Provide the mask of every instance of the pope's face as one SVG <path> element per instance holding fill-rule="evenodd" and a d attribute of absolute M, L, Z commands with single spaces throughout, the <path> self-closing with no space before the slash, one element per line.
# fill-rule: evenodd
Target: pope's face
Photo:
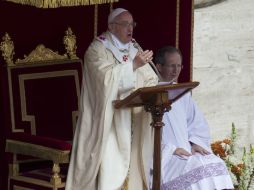
<path fill-rule="evenodd" d="M 126 11 L 120 14 L 115 18 L 114 22 L 109 25 L 110 32 L 112 32 L 119 40 L 120 41 L 125 44 L 131 41 L 133 33 L 133 29 L 135 26 L 135 24 L 133 20 L 132 15 L 128 12 Z"/>
<path fill-rule="evenodd" d="M 165 64 L 163 65 L 158 64 L 157 67 L 163 79 L 163 80 L 168 82 L 174 80 L 172 79 L 176 79 L 173 81 L 177 82 L 179 76 L 182 68 L 182 64 L 181 55 L 180 57 L 179 53 L 175 52 L 176 53 L 166 53 L 165 56 Z"/>

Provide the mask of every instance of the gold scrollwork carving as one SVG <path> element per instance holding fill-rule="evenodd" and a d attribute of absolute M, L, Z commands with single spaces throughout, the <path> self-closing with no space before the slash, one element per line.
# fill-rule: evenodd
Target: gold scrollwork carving
<path fill-rule="evenodd" d="M 68 55 L 70 59 L 77 59 L 78 57 L 76 55 L 76 48 L 77 50 L 76 41 L 76 37 L 73 33 L 70 27 L 69 26 L 65 33 L 65 35 L 63 39 L 63 43 L 64 43 L 67 54 Z"/>
<path fill-rule="evenodd" d="M 24 57 L 26 58 L 22 59 L 17 59 L 16 64 L 31 64 L 37 62 L 47 61 L 52 60 L 59 60 L 68 59 L 67 56 L 58 54 L 58 53 L 51 50 L 52 49 L 47 48 L 42 44 L 41 44 L 37 46 L 35 50 L 34 50 L 27 56 L 25 55 Z"/>
<path fill-rule="evenodd" d="M 4 33 L 6 34 L 2 37 L 2 41 L 3 40 L 0 45 L 0 50 L 2 51 L 2 55 L 4 59 L 9 66 L 13 66 L 14 65 L 13 61 L 13 57 L 15 53 L 14 52 L 14 44 L 10 37 L 8 33 Z"/>
<path fill-rule="evenodd" d="M 15 62 L 13 59 L 14 53 L 15 55 L 14 48 L 14 44 L 10 37 L 8 33 L 7 33 L 2 37 L 2 41 L 0 45 L 0 50 L 2 51 L 2 55 L 4 59 L 8 66 L 14 66 L 20 64 L 32 64 L 39 63 L 47 61 L 55 60 L 74 59 L 78 59 L 76 52 L 77 48 L 76 43 L 76 37 L 73 33 L 70 27 L 66 30 L 63 40 L 63 42 L 65 46 L 66 52 L 64 55 L 60 55 L 59 53 L 47 48 L 42 44 L 38 45 L 27 57 L 25 54 L 23 59 L 17 59 Z"/>

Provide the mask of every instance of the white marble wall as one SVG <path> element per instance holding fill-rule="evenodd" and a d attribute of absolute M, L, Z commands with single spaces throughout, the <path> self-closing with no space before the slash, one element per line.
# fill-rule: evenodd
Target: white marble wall
<path fill-rule="evenodd" d="M 211 133 L 213 140 L 221 139 L 230 134 L 231 128 L 231 123 L 234 122 L 240 134 L 239 141 L 244 144 L 254 143 L 254 0 L 228 0 L 218 4 L 208 7 L 195 10 L 193 61 L 193 80 L 202 83 L 193 92 L 194 98 L 204 113 L 211 129 Z"/>

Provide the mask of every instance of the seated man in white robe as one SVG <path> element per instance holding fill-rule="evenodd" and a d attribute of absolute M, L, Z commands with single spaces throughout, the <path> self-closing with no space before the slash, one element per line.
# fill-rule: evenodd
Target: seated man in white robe
<path fill-rule="evenodd" d="M 210 137 L 208 125 L 204 117 L 193 100 L 190 93 L 188 93 L 172 104 L 172 109 L 164 114 L 163 122 L 165 123 L 162 133 L 162 158 L 161 162 L 162 172 L 161 176 L 162 180 L 162 184 L 161 189 L 166 190 L 209 190 L 234 189 L 230 176 L 223 160 L 214 155 L 210 147 Z M 159 49 L 155 56 L 155 63 L 162 77 L 165 82 L 176 82 L 183 66 L 182 63 L 182 56 L 179 50 L 170 46 Z"/>

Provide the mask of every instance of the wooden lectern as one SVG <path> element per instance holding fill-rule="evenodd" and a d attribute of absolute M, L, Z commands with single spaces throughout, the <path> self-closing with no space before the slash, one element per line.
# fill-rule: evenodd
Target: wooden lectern
<path fill-rule="evenodd" d="M 160 190 L 161 180 L 161 128 L 164 124 L 162 120 L 164 113 L 171 109 L 171 104 L 188 92 L 194 88 L 199 85 L 199 82 L 187 82 L 189 83 L 171 84 L 166 84 L 149 87 L 144 87 L 138 89 L 122 100 L 118 100 L 114 101 L 114 107 L 117 109 L 125 107 L 134 107 L 143 106 L 146 111 L 151 113 L 152 117 L 152 121 L 151 126 L 155 128 L 154 141 L 154 150 L 153 173 L 153 190 Z"/>

